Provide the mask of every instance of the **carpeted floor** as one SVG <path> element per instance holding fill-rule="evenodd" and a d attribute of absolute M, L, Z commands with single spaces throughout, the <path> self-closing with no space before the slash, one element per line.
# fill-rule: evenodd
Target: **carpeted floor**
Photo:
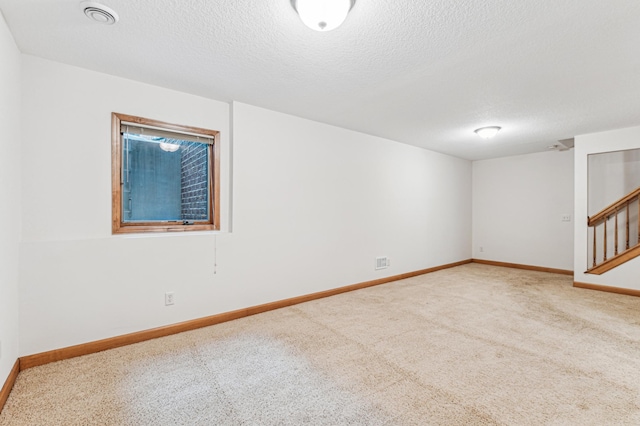
<path fill-rule="evenodd" d="M 571 277 L 475 264 L 471 264 L 397 282 L 331 297 L 207 328 L 22 371 L 0 417 L 0 425 L 491 425 L 640 425 L 640 298 L 572 288 Z"/>

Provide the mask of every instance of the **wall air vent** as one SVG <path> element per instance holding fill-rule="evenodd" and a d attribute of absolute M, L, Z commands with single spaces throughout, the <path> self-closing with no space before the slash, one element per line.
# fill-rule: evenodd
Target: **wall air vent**
<path fill-rule="evenodd" d="M 558 140 L 558 142 L 554 144 L 547 147 L 549 150 L 562 151 L 566 151 L 572 148 L 573 148 L 575 143 L 574 138 L 570 138 L 568 139 Z"/>
<path fill-rule="evenodd" d="M 376 270 L 388 268 L 390 265 L 390 260 L 388 257 L 384 256 L 385 257 L 377 257 L 375 260 L 375 268 Z"/>
<path fill-rule="evenodd" d="M 118 22 L 119 18 L 117 13 L 112 9 L 106 6 L 96 2 L 88 1 L 83 1 L 80 5 L 85 15 L 90 19 L 96 22 L 108 25 L 112 25 Z"/>

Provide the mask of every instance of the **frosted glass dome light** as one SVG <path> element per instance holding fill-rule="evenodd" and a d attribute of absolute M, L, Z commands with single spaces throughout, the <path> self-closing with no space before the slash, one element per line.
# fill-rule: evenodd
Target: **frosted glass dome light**
<path fill-rule="evenodd" d="M 501 127 L 495 126 L 491 126 L 489 127 L 485 127 L 477 129 L 474 132 L 484 139 L 489 139 L 494 137 L 501 129 Z"/>
<path fill-rule="evenodd" d="M 299 15 L 304 24 L 313 30 L 325 32 L 335 29 L 343 23 L 356 0 L 291 0 L 292 5 Z"/>

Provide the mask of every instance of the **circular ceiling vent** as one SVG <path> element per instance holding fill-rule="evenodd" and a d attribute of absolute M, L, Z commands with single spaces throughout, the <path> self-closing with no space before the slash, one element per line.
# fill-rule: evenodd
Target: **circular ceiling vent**
<path fill-rule="evenodd" d="M 92 20 L 100 23 L 108 25 L 112 25 L 118 22 L 119 18 L 117 13 L 112 9 L 106 6 L 96 2 L 88 1 L 84 1 L 81 3 L 81 7 L 83 10 L 85 15 Z"/>

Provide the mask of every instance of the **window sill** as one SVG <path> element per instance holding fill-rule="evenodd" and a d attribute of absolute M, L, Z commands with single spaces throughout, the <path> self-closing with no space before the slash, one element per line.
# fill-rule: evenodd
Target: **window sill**
<path fill-rule="evenodd" d="M 113 230 L 113 235 L 122 234 L 136 234 L 159 233 L 187 233 L 201 231 L 216 231 L 215 226 L 211 224 L 194 224 L 192 225 L 162 225 L 158 226 L 154 225 L 153 226 L 137 225 L 125 225 Z"/>
<path fill-rule="evenodd" d="M 113 237 L 120 239 L 135 239 L 158 238 L 171 238 L 175 237 L 179 238 L 194 237 L 215 236 L 223 234 L 229 234 L 225 231 L 215 230 L 199 230 L 201 231 L 181 232 L 160 232 L 128 233 L 112 234 L 112 238 Z"/>

